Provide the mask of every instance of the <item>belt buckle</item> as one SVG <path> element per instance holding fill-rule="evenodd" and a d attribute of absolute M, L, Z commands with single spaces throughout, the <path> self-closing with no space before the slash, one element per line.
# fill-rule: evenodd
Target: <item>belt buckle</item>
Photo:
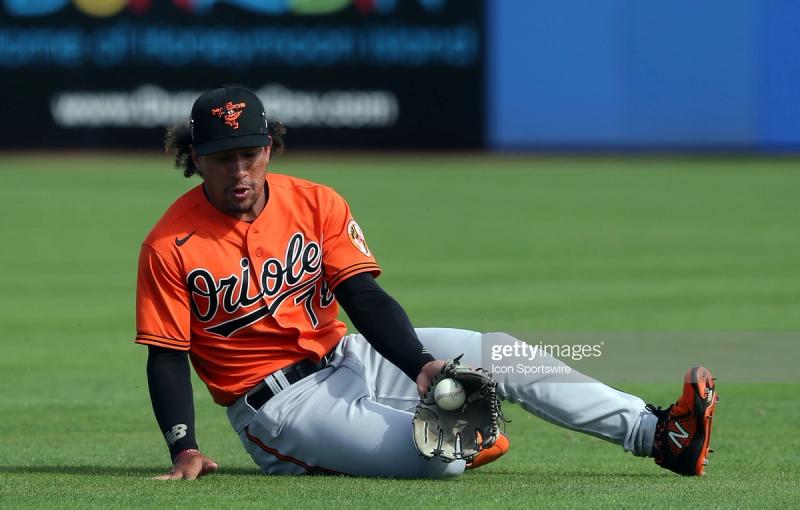
<path fill-rule="evenodd" d="M 272 392 L 274 396 L 291 386 L 291 384 L 286 377 L 286 375 L 283 371 L 283 369 L 279 369 L 266 376 L 264 379 L 264 382 L 269 388 Z"/>
<path fill-rule="evenodd" d="M 249 398 L 261 390 L 266 386 L 271 391 L 272 395 L 267 398 L 264 403 L 282 391 L 286 390 L 292 385 L 286 377 L 287 371 L 293 369 L 301 379 L 307 377 L 328 366 L 334 355 L 334 349 L 323 356 L 319 362 L 314 364 L 314 370 L 307 372 L 299 367 L 303 362 L 311 360 L 302 360 L 294 364 L 275 371 L 265 376 L 259 384 L 245 394 L 245 404 L 253 410 L 257 411 L 256 407 L 250 404 Z"/>
<path fill-rule="evenodd" d="M 290 385 L 284 373 L 283 373 L 281 369 L 271 373 L 264 377 L 261 382 L 252 389 L 246 393 L 244 397 L 246 405 L 255 412 L 268 401 L 282 391 L 290 386 Z M 251 398 L 255 397 L 258 392 L 267 389 L 272 393 L 267 398 L 256 407 L 251 402 Z"/>

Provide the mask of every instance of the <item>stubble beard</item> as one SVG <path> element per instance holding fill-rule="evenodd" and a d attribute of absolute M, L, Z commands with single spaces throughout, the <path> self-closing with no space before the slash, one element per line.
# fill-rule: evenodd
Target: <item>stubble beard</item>
<path fill-rule="evenodd" d="M 251 188 L 251 197 L 244 201 L 238 201 L 232 198 L 225 202 L 228 212 L 237 215 L 244 214 L 253 210 L 261 195 L 261 193 L 257 192 L 255 188 Z"/>

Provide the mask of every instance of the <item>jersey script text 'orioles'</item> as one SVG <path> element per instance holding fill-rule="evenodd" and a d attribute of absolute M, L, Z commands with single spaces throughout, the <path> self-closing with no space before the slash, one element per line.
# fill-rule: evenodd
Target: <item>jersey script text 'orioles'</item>
<path fill-rule="evenodd" d="M 201 184 L 183 195 L 167 211 L 146 238 L 141 249 L 137 287 L 137 343 L 189 351 L 193 366 L 218 404 L 229 405 L 269 373 L 309 357 L 319 360 L 340 341 L 347 327 L 337 319 L 338 308 L 331 290 L 348 277 L 367 271 L 376 276 L 381 272 L 345 200 L 331 188 L 292 177 L 270 173 L 267 177 L 267 204 L 252 224 L 224 214 L 207 201 Z"/>

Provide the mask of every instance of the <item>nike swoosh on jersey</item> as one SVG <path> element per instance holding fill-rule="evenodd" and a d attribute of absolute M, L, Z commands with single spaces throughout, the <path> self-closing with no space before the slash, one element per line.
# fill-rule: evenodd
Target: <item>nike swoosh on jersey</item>
<path fill-rule="evenodd" d="M 192 231 L 192 232 L 185 236 L 186 237 L 180 238 L 176 237 L 175 240 L 175 244 L 179 247 L 183 245 L 194 235 L 196 231 Z"/>

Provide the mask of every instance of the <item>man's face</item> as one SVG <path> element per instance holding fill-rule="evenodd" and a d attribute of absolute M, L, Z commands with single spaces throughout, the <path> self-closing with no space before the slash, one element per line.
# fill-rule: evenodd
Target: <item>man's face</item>
<path fill-rule="evenodd" d="M 246 147 L 218 152 L 199 157 L 193 150 L 192 157 L 204 180 L 204 188 L 211 203 L 222 212 L 244 221 L 253 221 L 264 208 L 265 202 L 264 187 L 270 151 L 270 147 Z"/>

